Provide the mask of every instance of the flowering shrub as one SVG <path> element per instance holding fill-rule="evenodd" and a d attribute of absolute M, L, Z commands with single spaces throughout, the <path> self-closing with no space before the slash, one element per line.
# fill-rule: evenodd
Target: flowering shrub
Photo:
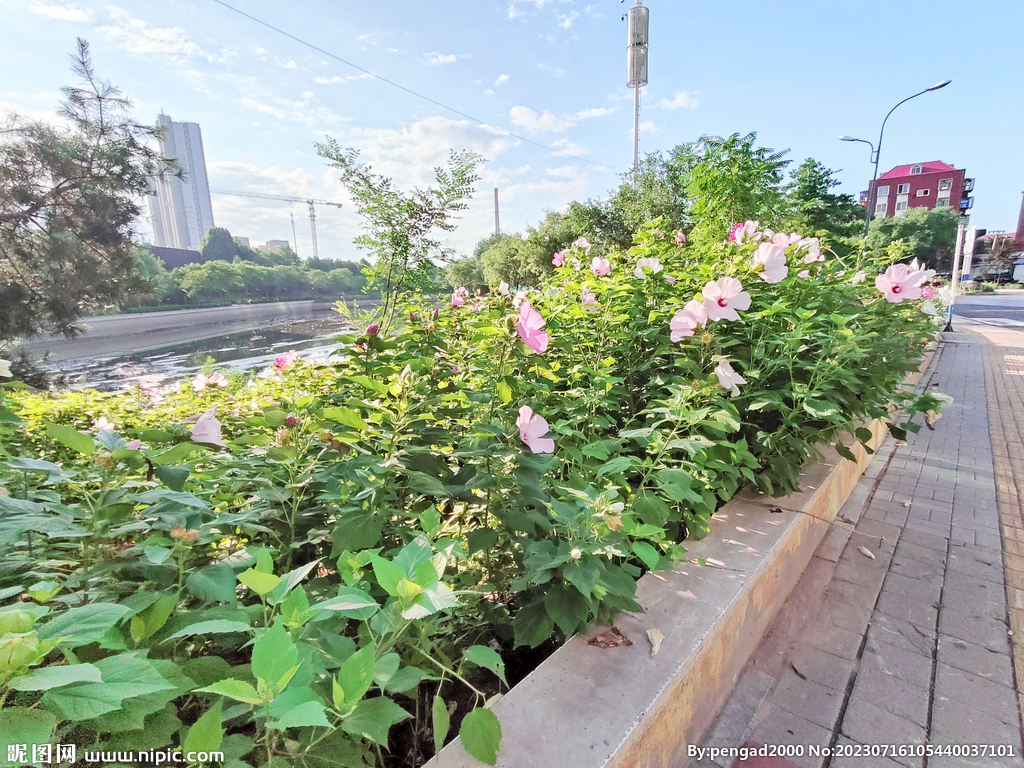
<path fill-rule="evenodd" d="M 421 763 L 453 730 L 448 703 L 460 695 L 458 734 L 471 754 L 493 765 L 501 727 L 487 706 L 506 679 L 504 661 L 514 646 L 535 646 L 638 606 L 635 579 L 683 555 L 682 541 L 706 534 L 711 514 L 746 482 L 777 495 L 797 489 L 800 469 L 819 443 L 870 439 L 861 422 L 903 404 L 937 419 L 938 399 L 903 395 L 898 384 L 917 364 L 935 325 L 922 297 L 930 275 L 913 266 L 823 259 L 817 240 L 762 231 L 754 221 L 740 224 L 725 243 L 665 237 L 654 221 L 638 234 L 635 248 L 588 261 L 585 239 L 568 249 L 542 292 L 475 297 L 460 289 L 444 307 L 409 306 L 407 324 L 396 336 L 374 328 L 344 339 L 338 362 L 315 367 L 286 354 L 253 381 L 208 375 L 170 391 L 17 396 L 0 410 L 6 452 L 0 514 L 0 685 L 13 738 L 44 743 L 52 738 L 107 749 L 189 744 L 257 765 L 284 760 L 310 766 L 382 764 L 382 750 L 402 743 L 410 763 Z"/>

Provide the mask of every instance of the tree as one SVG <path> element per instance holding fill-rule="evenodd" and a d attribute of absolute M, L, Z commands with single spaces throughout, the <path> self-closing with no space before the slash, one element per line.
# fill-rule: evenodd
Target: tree
<path fill-rule="evenodd" d="M 518 288 L 536 285 L 542 272 L 538 266 L 542 256 L 539 246 L 517 234 L 502 236 L 500 241 L 486 250 L 480 258 L 483 270 L 483 275 L 488 285 L 496 285 L 504 281 L 514 288 Z"/>
<path fill-rule="evenodd" d="M 158 129 L 139 124 L 131 118 L 131 102 L 95 74 L 86 40 L 80 39 L 71 63 L 82 87 L 65 87 L 59 112 L 68 126 L 55 126 L 10 115 L 0 130 L 0 342 L 47 331 L 72 336 L 79 332 L 75 323 L 85 312 L 115 303 L 145 287 L 135 268 L 133 226 L 140 214 L 139 202 L 150 190 L 151 178 L 175 172 L 173 162 L 158 155 L 150 146 Z"/>
<path fill-rule="evenodd" d="M 865 213 L 864 206 L 856 202 L 851 194 L 835 194 L 830 191 L 841 184 L 834 176 L 835 172 L 809 157 L 791 175 L 792 182 L 785 188 L 789 212 L 786 218 L 786 228 L 810 235 L 824 231 L 838 238 L 855 236 L 863 225 Z"/>
<path fill-rule="evenodd" d="M 786 211 L 786 198 L 782 188 L 785 168 L 790 161 L 783 159 L 789 150 L 779 151 L 755 146 L 757 134 L 752 132 L 741 137 L 737 132 L 727 138 L 703 136 L 696 142 L 675 146 L 667 163 L 669 171 L 677 176 L 677 182 L 686 193 L 689 203 L 689 215 L 695 223 L 693 232 L 696 237 L 706 239 L 720 239 L 726 236 L 732 223 L 753 219 L 767 226 L 776 227 Z"/>
<path fill-rule="evenodd" d="M 201 263 L 212 261 L 232 261 L 238 254 L 238 245 L 227 229 L 219 227 L 212 227 L 202 238 L 199 249 L 202 256 Z"/>
<path fill-rule="evenodd" d="M 455 261 L 448 265 L 446 269 L 447 281 L 452 288 L 465 287 L 474 293 L 486 287 L 488 282 L 484 275 L 482 257 L 478 255 L 465 259 Z"/>
<path fill-rule="evenodd" d="M 881 254 L 891 243 L 901 240 L 907 244 L 910 256 L 920 259 L 928 266 L 942 272 L 951 272 L 953 253 L 958 225 L 962 220 L 954 210 L 943 208 L 930 210 L 922 207 L 914 207 L 895 217 L 873 219 L 866 243 L 867 252 Z"/>
<path fill-rule="evenodd" d="M 466 200 L 472 196 L 478 176 L 475 170 L 482 157 L 472 152 L 450 152 L 447 170 L 438 166 L 434 169 L 436 186 L 405 193 L 395 187 L 391 180 L 372 172 L 371 168 L 358 162 L 359 150 L 341 148 L 332 138 L 325 144 L 316 144 L 318 153 L 341 171 L 341 180 L 352 197 L 364 222 L 364 231 L 354 242 L 375 255 L 376 260 L 369 272 L 371 287 L 382 287 L 382 324 L 385 331 L 393 318 L 399 295 L 410 288 L 423 289 L 433 284 L 435 268 L 432 257 L 446 263 L 452 260 L 453 250 L 443 246 L 434 234 L 435 230 L 450 232 L 455 229 L 456 214 L 468 207 Z"/>

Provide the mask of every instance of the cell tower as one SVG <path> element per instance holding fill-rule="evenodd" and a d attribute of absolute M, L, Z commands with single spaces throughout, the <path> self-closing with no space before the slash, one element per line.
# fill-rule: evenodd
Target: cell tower
<path fill-rule="evenodd" d="M 633 166 L 635 175 L 639 164 L 640 102 L 640 89 L 648 83 L 649 10 L 642 5 L 642 0 L 636 0 L 636 5 L 628 11 L 627 42 L 628 86 L 634 89 L 635 114 Z"/>

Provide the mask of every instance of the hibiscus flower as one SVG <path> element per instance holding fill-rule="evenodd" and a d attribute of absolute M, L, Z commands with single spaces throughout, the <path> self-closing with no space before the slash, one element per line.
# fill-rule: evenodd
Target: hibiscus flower
<path fill-rule="evenodd" d="M 524 405 L 520 409 L 516 424 L 520 431 L 520 440 L 530 448 L 533 453 L 553 453 L 555 445 L 553 439 L 546 437 L 549 431 L 549 426 L 545 419 L 538 414 L 535 414 L 529 406 Z"/>
<path fill-rule="evenodd" d="M 709 318 L 704 304 L 696 300 L 691 300 L 680 310 L 674 315 L 670 322 L 671 341 L 676 342 L 680 341 L 684 338 L 694 335 L 696 328 L 706 323 Z"/>
<path fill-rule="evenodd" d="M 724 277 L 706 284 L 702 292 L 705 311 L 709 320 L 739 320 L 738 310 L 742 311 L 748 309 L 751 303 L 751 296 L 743 290 L 740 281 L 731 277 Z"/>
<path fill-rule="evenodd" d="M 520 336 L 529 348 L 536 353 L 544 353 L 549 345 L 549 335 L 541 329 L 547 324 L 542 315 L 532 307 L 528 299 L 525 299 L 520 306 L 518 320 L 516 328 Z"/>

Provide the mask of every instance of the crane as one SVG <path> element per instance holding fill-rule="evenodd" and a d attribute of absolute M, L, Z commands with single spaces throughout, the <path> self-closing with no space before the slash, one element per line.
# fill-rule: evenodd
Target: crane
<path fill-rule="evenodd" d="M 341 203 L 326 200 L 252 192 L 248 192 L 213 189 L 212 193 L 254 198 L 266 199 L 305 203 L 308 205 L 311 230 L 313 253 L 314 258 L 318 258 L 318 251 L 316 229 L 316 220 L 315 205 L 327 205 L 339 208 L 343 207 Z"/>

